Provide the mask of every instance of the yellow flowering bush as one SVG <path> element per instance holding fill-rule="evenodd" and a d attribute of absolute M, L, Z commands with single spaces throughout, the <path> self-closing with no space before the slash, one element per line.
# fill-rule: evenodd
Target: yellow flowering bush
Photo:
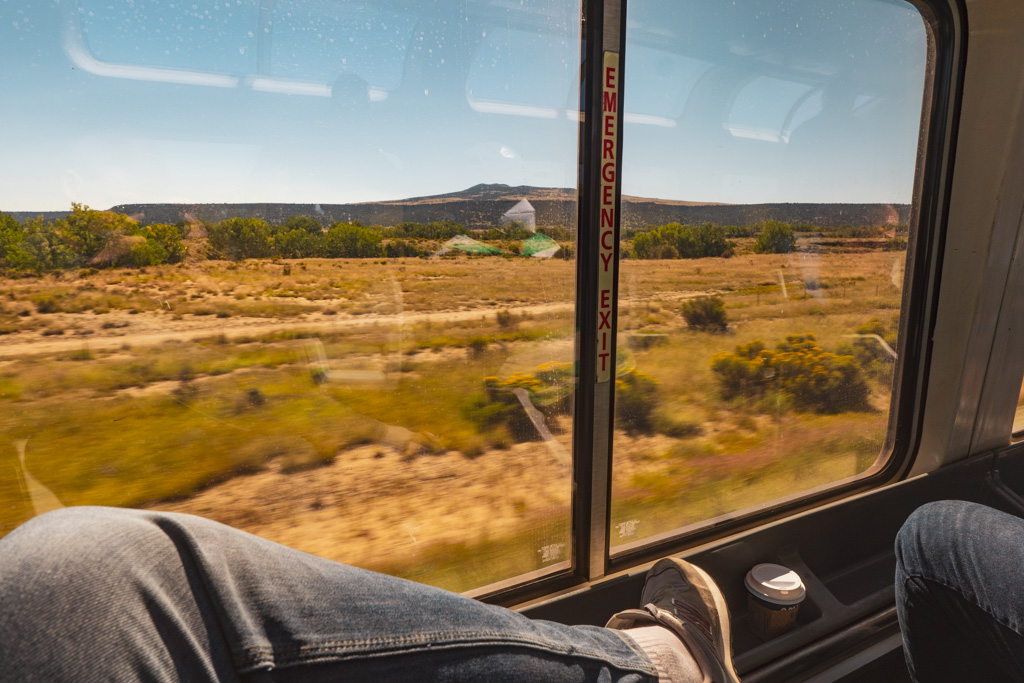
<path fill-rule="evenodd" d="M 739 397 L 757 398 L 770 391 L 780 391 L 789 396 L 797 409 L 826 413 L 834 413 L 867 409 L 869 389 L 853 356 L 830 353 L 821 348 L 812 334 L 790 335 L 771 352 L 760 339 L 737 347 L 733 353 L 719 353 L 712 358 L 711 367 L 717 378 L 723 398 L 732 399 Z"/>

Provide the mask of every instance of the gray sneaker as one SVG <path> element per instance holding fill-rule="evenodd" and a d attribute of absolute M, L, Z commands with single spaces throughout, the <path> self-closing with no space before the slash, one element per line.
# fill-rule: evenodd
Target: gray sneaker
<path fill-rule="evenodd" d="M 727 606 L 723 595 L 711 577 L 699 567 L 678 558 L 664 558 L 656 563 L 648 573 L 642 595 L 643 609 L 626 610 L 613 616 L 605 627 L 621 630 L 643 626 L 658 625 L 668 628 L 681 639 L 693 655 L 706 679 L 718 683 L 739 683 L 732 661 L 731 630 Z"/>

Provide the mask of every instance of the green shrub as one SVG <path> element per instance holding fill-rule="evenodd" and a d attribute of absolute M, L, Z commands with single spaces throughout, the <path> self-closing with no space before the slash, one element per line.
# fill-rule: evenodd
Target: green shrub
<path fill-rule="evenodd" d="M 615 398 L 615 412 L 616 426 L 631 434 L 640 433 L 650 433 L 655 431 L 653 419 L 654 412 L 660 402 L 656 381 L 648 375 L 631 370 L 616 377 Z"/>
<path fill-rule="evenodd" d="M 655 227 L 646 232 L 635 234 L 632 238 L 632 256 L 641 259 L 692 259 L 710 257 L 719 257 L 731 252 L 732 245 L 726 240 L 722 228 L 710 223 L 698 226 L 672 223 Z"/>
<path fill-rule="evenodd" d="M 724 301 L 718 296 L 702 296 L 683 302 L 682 307 L 682 314 L 688 326 L 694 330 L 713 332 L 726 332 L 728 324 Z"/>
<path fill-rule="evenodd" d="M 47 314 L 60 312 L 62 309 L 59 302 L 53 296 L 38 296 L 31 298 L 34 304 L 38 313 Z"/>
<path fill-rule="evenodd" d="M 488 338 L 483 336 L 472 336 L 468 341 L 468 346 L 473 357 L 479 357 L 486 349 L 489 343 Z"/>
<path fill-rule="evenodd" d="M 534 407 L 547 417 L 567 414 L 572 403 L 574 375 L 574 366 L 570 363 L 551 363 L 539 366 L 532 374 L 518 372 L 503 380 L 493 376 L 484 378 L 484 390 L 470 396 L 461 408 L 463 416 L 476 424 L 481 431 L 490 435 L 510 435 L 513 441 L 518 442 L 533 440 L 538 437 L 537 431 L 515 393 L 516 388 L 526 390 Z"/>
<path fill-rule="evenodd" d="M 779 221 L 770 220 L 763 223 L 753 249 L 754 253 L 765 254 L 774 254 L 789 253 L 795 250 L 796 245 L 794 228 L 790 225 Z"/>
<path fill-rule="evenodd" d="M 876 380 L 884 382 L 890 382 L 893 375 L 895 359 L 884 347 L 875 335 L 883 340 L 889 347 L 894 349 L 897 343 L 898 315 L 892 319 L 888 325 L 875 318 L 857 327 L 855 331 L 859 335 L 865 335 L 855 339 L 852 344 L 842 350 L 853 356 L 864 374 Z"/>
<path fill-rule="evenodd" d="M 391 241 L 384 245 L 383 250 L 383 256 L 390 258 L 410 257 L 409 258 L 417 257 L 430 254 L 412 243 L 402 239 L 397 239 Z"/>
<path fill-rule="evenodd" d="M 730 399 L 738 397 L 758 398 L 773 390 L 786 394 L 796 409 L 824 413 L 836 413 L 852 410 L 865 410 L 869 408 L 867 400 L 869 391 L 854 357 L 826 352 L 818 345 L 813 334 L 790 335 L 772 351 L 767 350 L 762 342 L 756 340 L 748 344 L 737 346 L 733 354 L 721 353 L 713 357 L 711 367 L 718 381 L 723 398 Z"/>
<path fill-rule="evenodd" d="M 117 265 L 126 267 L 143 268 L 149 266 L 159 265 L 167 261 L 168 255 L 168 251 L 157 241 L 152 239 L 148 239 L 141 244 L 132 246 L 129 252 L 115 262 Z"/>
<path fill-rule="evenodd" d="M 719 353 L 713 357 L 711 367 L 717 378 L 723 398 L 731 399 L 743 396 L 751 397 L 764 393 L 771 373 L 770 364 L 771 352 L 765 351 L 765 345 L 759 340 L 755 340 L 747 344 L 736 346 L 734 353 Z"/>
<path fill-rule="evenodd" d="M 698 436 L 703 433 L 703 427 L 699 422 L 683 421 L 677 419 L 669 415 L 665 414 L 664 410 L 654 411 L 652 418 L 652 424 L 654 431 L 675 438 L 690 438 Z"/>
<path fill-rule="evenodd" d="M 858 239 L 878 237 L 883 233 L 883 227 L 875 225 L 866 225 L 854 226 L 846 224 L 834 229 L 826 231 L 829 236 L 853 239 Z"/>

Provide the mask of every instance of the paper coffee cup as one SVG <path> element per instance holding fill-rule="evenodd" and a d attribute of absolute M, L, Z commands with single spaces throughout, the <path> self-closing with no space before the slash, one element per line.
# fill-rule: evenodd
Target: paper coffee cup
<path fill-rule="evenodd" d="M 746 574 L 745 584 L 748 595 L 748 622 L 753 633 L 762 640 L 769 640 L 783 633 L 791 628 L 796 619 L 800 605 L 806 595 L 806 590 L 802 581 L 796 572 L 778 564 L 758 564 Z"/>

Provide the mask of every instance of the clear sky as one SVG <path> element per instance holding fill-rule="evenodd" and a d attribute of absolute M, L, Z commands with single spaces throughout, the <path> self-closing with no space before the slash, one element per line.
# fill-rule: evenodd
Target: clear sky
<path fill-rule="evenodd" d="M 574 188 L 577 174 L 578 4 L 559 0 L 407 1 L 103 0 L 0 0 L 0 125 L 4 152 L 0 170 L 0 211 L 66 210 L 73 200 L 98 208 L 141 202 L 275 202 L 336 203 L 393 199 L 457 191 L 482 182 Z M 911 193 L 926 55 L 924 22 L 908 4 L 877 0 L 702 0 L 629 0 L 622 188 L 626 194 L 697 201 L 909 202 Z"/>

